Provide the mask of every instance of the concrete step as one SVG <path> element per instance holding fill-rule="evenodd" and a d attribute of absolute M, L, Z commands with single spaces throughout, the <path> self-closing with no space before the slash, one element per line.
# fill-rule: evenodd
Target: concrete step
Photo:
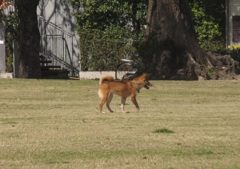
<path fill-rule="evenodd" d="M 52 63 L 52 61 L 50 60 L 40 60 L 40 64 L 43 65 Z"/>
<path fill-rule="evenodd" d="M 69 71 L 65 69 L 58 69 L 54 70 L 49 70 L 41 71 L 41 77 L 45 79 L 68 79 L 69 77 L 68 78 Z"/>
<path fill-rule="evenodd" d="M 40 66 L 41 70 L 50 70 L 57 69 L 61 69 L 61 66 L 53 65 L 49 65 L 45 66 L 41 66 L 41 68 Z"/>

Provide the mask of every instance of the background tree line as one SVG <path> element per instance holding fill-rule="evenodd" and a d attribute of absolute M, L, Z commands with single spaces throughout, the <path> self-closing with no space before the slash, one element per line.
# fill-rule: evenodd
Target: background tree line
<path fill-rule="evenodd" d="M 81 11 L 74 14 L 76 16 L 78 25 L 78 32 L 81 38 L 80 42 L 81 46 L 81 62 L 83 70 L 113 70 L 118 63 L 120 58 L 131 57 L 135 55 L 141 54 L 141 46 L 144 41 L 144 37 L 146 25 L 146 17 L 148 2 L 148 0 L 141 0 L 137 1 L 133 0 L 107 0 L 103 1 L 99 0 L 69 0 L 73 7 Z M 190 5 L 194 16 L 194 21 L 195 29 L 200 46 L 206 51 L 210 50 L 214 52 L 225 49 L 225 0 L 214 0 L 210 1 L 204 0 L 189 0 Z M 141 57 L 134 57 L 134 59 L 141 60 Z"/>
<path fill-rule="evenodd" d="M 181 22 L 187 21 L 189 26 L 194 25 L 194 29 L 191 29 L 189 34 L 195 34 L 201 47 L 206 51 L 210 50 L 214 52 L 221 52 L 225 47 L 225 0 L 213 0 L 209 2 L 205 0 L 185 0 L 169 1 L 163 0 L 159 1 L 149 0 L 141 0 L 137 1 L 131 0 L 67 0 L 77 10 L 73 15 L 77 18 L 78 32 L 80 36 L 81 60 L 82 70 L 113 70 L 120 59 L 121 58 L 131 57 L 135 56 L 133 59 L 142 63 L 150 69 L 155 67 L 150 67 L 148 63 L 154 62 L 155 55 L 159 54 L 156 43 L 157 39 L 152 43 L 146 44 L 146 36 L 148 40 L 154 33 L 145 30 L 156 23 L 147 23 L 148 16 L 160 9 L 163 5 L 168 6 L 170 10 L 165 12 L 179 17 L 177 13 L 181 13 L 185 18 Z M 39 47 L 39 32 L 37 29 L 37 21 L 36 10 L 39 0 L 30 1 L 18 0 L 15 5 L 17 13 L 8 17 L 0 16 L 4 20 L 6 25 L 17 25 L 7 30 L 7 34 L 17 39 L 20 59 L 20 63 L 19 67 L 20 73 L 20 77 L 38 77 L 40 72 L 39 69 L 39 59 L 38 55 Z M 186 56 L 174 59 L 170 59 L 172 63 L 166 63 L 169 65 L 161 65 L 168 67 L 166 70 L 157 70 L 160 72 L 166 72 L 167 69 L 175 69 L 172 73 L 182 69 L 180 68 L 184 65 L 185 73 L 191 71 L 186 69 L 187 64 L 182 62 L 189 62 L 186 60 L 181 62 L 174 62 L 177 60 L 182 60 Z M 198 49 L 199 53 L 196 63 L 200 61 L 200 66 L 202 64 L 206 66 L 206 59 L 203 61 L 206 55 Z M 175 43 L 171 50 L 174 51 L 176 46 L 180 51 L 179 47 L 189 45 L 187 44 L 176 44 L 181 42 L 172 40 L 171 43 Z M 13 54 L 10 46 L 8 52 L 8 59 Z M 174 20 L 168 20 L 166 24 L 169 24 L 179 18 L 171 18 Z M 162 44 L 166 49 L 172 44 Z M 149 5 L 155 5 L 155 7 L 149 10 Z M 199 44 L 193 40 L 196 48 Z M 165 33 L 160 31 L 156 29 L 155 31 L 159 33 Z M 182 64 L 179 66 L 171 66 L 175 64 Z M 177 8 L 177 11 L 172 10 L 172 8 Z M 154 22 L 159 22 L 157 17 Z M 189 13 L 192 9 L 193 15 Z M 166 28 L 165 32 L 170 34 Z M 209 63 L 210 67 L 215 65 Z M 6 60 L 11 62 L 11 58 Z M 180 34 L 183 32 L 176 31 Z M 166 16 L 169 14 L 161 14 Z M 29 48 L 29 51 L 24 50 Z M 163 27 L 166 25 L 160 25 Z"/>
<path fill-rule="evenodd" d="M 13 58 L 13 41 L 16 40 L 14 44 L 14 50 L 17 52 L 19 63 L 14 67 L 19 70 L 15 76 L 21 78 L 39 78 L 41 74 L 40 71 L 40 62 L 39 58 L 40 44 L 40 34 L 38 28 L 38 23 L 36 10 L 40 0 L 34 0 L 28 1 L 24 0 L 20 0 L 12 1 L 14 0 L 9 0 L 7 5 L 0 10 L 0 20 L 3 20 L 6 27 L 5 38 L 6 36 L 6 44 L 7 60 L 6 58 L 7 71 L 12 71 L 13 63 L 12 64 Z M 11 11 L 8 15 L 4 15 L 1 10 L 6 9 L 4 8 L 9 5 L 13 5 L 15 10 L 16 11 Z M 5 4 L 5 2 L 2 3 Z"/>

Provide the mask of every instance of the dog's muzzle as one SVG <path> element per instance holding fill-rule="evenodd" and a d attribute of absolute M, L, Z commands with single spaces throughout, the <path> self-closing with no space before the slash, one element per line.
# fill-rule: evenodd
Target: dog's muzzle
<path fill-rule="evenodd" d="M 147 82 L 144 87 L 144 88 L 149 89 L 150 86 L 154 86 L 149 82 Z"/>

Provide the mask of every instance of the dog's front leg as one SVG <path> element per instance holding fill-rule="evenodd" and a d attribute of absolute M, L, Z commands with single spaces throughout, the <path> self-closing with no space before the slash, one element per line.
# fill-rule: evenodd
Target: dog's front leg
<path fill-rule="evenodd" d="M 121 109 L 122 113 L 125 113 L 124 109 L 125 103 L 127 98 L 126 97 L 122 97 L 121 100 Z"/>
<path fill-rule="evenodd" d="M 131 97 L 131 100 L 132 102 L 135 106 L 138 112 L 139 110 L 139 106 L 136 99 L 136 95 L 135 95 Z"/>

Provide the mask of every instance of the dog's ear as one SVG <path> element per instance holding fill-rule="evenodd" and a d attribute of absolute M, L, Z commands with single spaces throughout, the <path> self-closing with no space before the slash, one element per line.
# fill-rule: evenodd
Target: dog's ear
<path fill-rule="evenodd" d="M 151 74 L 147 73 L 145 73 L 143 74 L 146 79 L 149 80 L 151 78 Z"/>
<path fill-rule="evenodd" d="M 151 73 L 147 73 L 146 72 L 147 76 L 146 75 L 147 79 L 151 79 L 152 78 L 152 74 Z"/>
<path fill-rule="evenodd" d="M 147 73 L 143 73 L 143 76 L 148 77 L 148 74 Z"/>

